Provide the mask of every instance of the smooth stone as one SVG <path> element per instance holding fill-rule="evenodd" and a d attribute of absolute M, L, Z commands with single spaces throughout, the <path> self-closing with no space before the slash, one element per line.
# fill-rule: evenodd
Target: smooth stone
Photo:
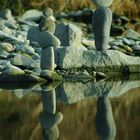
<path fill-rule="evenodd" d="M 48 70 L 43 70 L 42 72 L 41 70 L 40 77 L 41 77 L 48 80 L 53 81 L 58 81 L 63 79 L 61 75 L 60 75 L 55 72 Z"/>
<path fill-rule="evenodd" d="M 114 46 L 124 46 L 124 44 L 122 40 L 116 40 L 112 42 L 109 42 L 109 44 L 111 47 Z"/>
<path fill-rule="evenodd" d="M 43 14 L 46 18 L 47 17 L 53 16 L 53 10 L 52 9 L 48 7 L 48 8 L 43 9 Z"/>
<path fill-rule="evenodd" d="M 9 54 L 9 53 L 1 49 L 0 50 L 0 59 L 4 59 L 8 58 Z"/>
<path fill-rule="evenodd" d="M 92 21 L 93 32 L 95 36 L 95 45 L 97 50 L 99 51 L 106 50 L 107 47 L 109 42 L 110 30 L 112 19 L 112 11 L 111 13 L 110 9 L 103 7 L 99 7 L 101 8 L 96 9 L 94 13 L 93 12 Z"/>
<path fill-rule="evenodd" d="M 41 32 L 43 31 L 47 31 L 51 33 L 54 33 L 55 29 L 55 25 L 54 21 L 50 20 L 52 19 L 47 18 L 43 17 L 45 18 L 42 18 L 39 24 L 39 28 Z"/>
<path fill-rule="evenodd" d="M 11 22 L 5 22 L 5 24 L 4 25 L 9 28 L 12 29 L 16 30 L 18 28 L 17 25 Z"/>
<path fill-rule="evenodd" d="M 140 45 L 136 45 L 131 48 L 135 51 L 140 51 Z"/>
<path fill-rule="evenodd" d="M 15 50 L 14 49 L 13 45 L 12 45 L 9 43 L 4 42 L 0 42 L 0 50 L 2 47 L 3 50 L 7 52 L 11 52 Z"/>
<path fill-rule="evenodd" d="M 56 97 L 55 90 L 53 89 L 50 91 L 46 91 L 42 89 L 41 93 L 43 108 L 44 112 L 46 112 L 51 114 L 55 114 L 56 110 Z"/>
<path fill-rule="evenodd" d="M 81 41 L 82 45 L 83 45 L 88 48 L 88 47 L 92 47 L 95 48 L 95 40 L 89 40 L 85 38 L 84 37 Z"/>
<path fill-rule="evenodd" d="M 42 12 L 38 10 L 34 9 L 30 9 L 32 10 L 28 10 L 23 14 L 21 18 L 22 20 L 31 21 L 37 22 L 41 19 L 42 15 Z"/>
<path fill-rule="evenodd" d="M 18 66 L 22 66 L 27 68 L 31 67 L 30 66 L 33 62 L 34 61 L 30 55 L 26 54 L 18 54 L 12 59 L 11 60 L 11 64 Z"/>
<path fill-rule="evenodd" d="M 40 118 L 40 122 L 43 128 L 51 130 L 62 121 L 63 117 L 62 113 L 59 112 L 53 115 L 46 112 L 42 112 Z"/>
<path fill-rule="evenodd" d="M 108 7 L 112 4 L 113 0 L 92 0 L 94 4 L 98 7 Z"/>
<path fill-rule="evenodd" d="M 127 38 L 133 39 L 136 40 L 140 40 L 140 34 L 135 31 L 131 29 L 130 29 L 126 31 L 125 36 Z"/>
<path fill-rule="evenodd" d="M 31 68 L 35 69 L 40 68 L 40 60 L 35 60 L 31 63 L 30 68 Z"/>
<path fill-rule="evenodd" d="M 123 38 L 122 40 L 124 44 L 129 45 L 131 45 L 131 43 L 127 38 Z"/>
<path fill-rule="evenodd" d="M 39 46 L 43 48 L 49 47 L 52 46 L 56 48 L 60 46 L 60 42 L 58 38 L 51 33 L 47 31 L 41 32 L 40 33 L 39 27 L 34 27 L 30 29 L 29 29 L 27 37 L 28 40 L 30 40 L 30 42 L 38 42 Z"/>
<path fill-rule="evenodd" d="M 55 63 L 54 52 L 54 48 L 52 47 L 46 47 L 48 48 L 43 48 L 41 52 L 41 55 L 40 66 L 42 70 L 47 70 L 54 71 L 55 67 Z"/>
<path fill-rule="evenodd" d="M 15 23 L 15 20 L 13 16 L 12 17 L 12 13 L 10 9 L 6 9 L 0 12 L 0 17 L 1 17 L 11 22 Z"/>

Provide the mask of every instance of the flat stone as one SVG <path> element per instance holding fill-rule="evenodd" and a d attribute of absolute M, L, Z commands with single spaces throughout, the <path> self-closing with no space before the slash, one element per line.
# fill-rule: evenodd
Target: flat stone
<path fill-rule="evenodd" d="M 131 29 L 127 30 L 127 32 L 125 33 L 125 37 L 128 38 L 136 40 L 140 40 L 140 34 L 135 31 Z"/>
<path fill-rule="evenodd" d="M 115 50 L 108 50 L 99 52 L 92 50 L 85 50 L 77 49 L 70 47 L 69 48 L 65 48 L 60 51 L 59 53 L 60 54 L 55 56 L 59 58 L 55 58 L 60 60 L 59 61 L 57 65 L 58 66 L 61 68 L 66 69 L 78 69 L 84 66 L 92 68 L 93 67 L 99 71 L 104 72 L 110 72 L 112 71 L 121 73 L 123 68 L 128 67 L 129 72 L 140 72 L 140 57 L 136 57 L 130 56 Z"/>
<path fill-rule="evenodd" d="M 17 54 L 11 61 L 12 64 L 17 66 L 21 66 L 29 68 L 32 63 L 33 63 L 33 61 L 32 57 L 27 54 Z"/>
<path fill-rule="evenodd" d="M 112 4 L 113 0 L 92 0 L 94 4 L 98 7 L 108 7 Z"/>

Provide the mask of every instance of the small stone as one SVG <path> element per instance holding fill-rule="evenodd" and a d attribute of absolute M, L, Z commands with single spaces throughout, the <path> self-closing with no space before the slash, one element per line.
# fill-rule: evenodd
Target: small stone
<path fill-rule="evenodd" d="M 111 13 L 110 9 L 104 7 L 100 7 L 102 8 L 99 8 L 96 10 L 95 11 L 93 14 L 92 18 L 92 22 L 93 32 L 95 36 L 95 42 L 96 48 L 98 51 L 105 50 L 107 48 L 109 41 L 110 32 L 110 28 L 112 20 L 112 11 Z"/>
<path fill-rule="evenodd" d="M 27 54 L 17 54 L 11 61 L 12 64 L 17 66 L 21 66 L 29 68 L 30 66 L 33 62 L 33 60 L 31 56 Z"/>
<path fill-rule="evenodd" d="M 4 51 L 9 52 L 10 52 L 14 51 L 14 47 L 9 43 L 2 42 L 4 43 L 0 43 L 0 50 L 2 48 Z"/>
<path fill-rule="evenodd" d="M 111 36 L 118 36 L 123 35 L 124 31 L 125 31 L 124 27 L 118 25 L 112 24 L 111 27 Z"/>
<path fill-rule="evenodd" d="M 135 31 L 131 29 L 127 30 L 127 32 L 125 33 L 125 37 L 128 38 L 136 40 L 140 40 L 140 34 Z"/>
<path fill-rule="evenodd" d="M 15 23 L 15 20 L 13 16 L 12 17 L 12 13 L 10 9 L 6 9 L 0 12 L 0 17 L 4 18 L 5 19 Z"/>
<path fill-rule="evenodd" d="M 41 52 L 41 59 L 40 66 L 42 70 L 49 70 L 54 71 L 55 66 L 54 51 L 53 47 L 46 47 L 48 48 L 43 48 Z"/>
<path fill-rule="evenodd" d="M 129 45 L 131 45 L 131 43 L 127 38 L 123 38 L 122 40 L 124 44 Z"/>
<path fill-rule="evenodd" d="M 107 78 L 109 77 L 105 74 L 101 72 L 96 72 L 96 77 L 100 79 L 101 78 Z"/>
<path fill-rule="evenodd" d="M 140 51 L 140 45 L 136 45 L 131 48 L 135 51 Z"/>
<path fill-rule="evenodd" d="M 59 112 L 53 115 L 46 112 L 42 112 L 40 118 L 40 122 L 43 128 L 51 130 L 62 121 L 63 117 L 63 115 Z"/>
<path fill-rule="evenodd" d="M 94 4 L 98 7 L 108 7 L 112 4 L 113 0 L 92 0 Z"/>

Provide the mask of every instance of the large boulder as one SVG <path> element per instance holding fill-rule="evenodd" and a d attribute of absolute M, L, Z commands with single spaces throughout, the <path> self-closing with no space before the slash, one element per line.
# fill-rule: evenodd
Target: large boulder
<path fill-rule="evenodd" d="M 132 56 L 127 55 L 121 52 L 116 50 L 112 50 L 100 51 L 99 52 L 92 50 L 84 50 L 77 48 L 71 47 L 67 47 L 69 48 L 65 48 L 58 52 L 59 54 L 56 55 L 58 61 L 56 62 L 58 63 L 57 66 L 58 66 L 65 69 L 69 69 L 76 68 L 78 69 L 84 66 L 84 67 L 93 68 L 98 71 L 107 72 L 120 72 L 127 73 L 136 72 L 140 72 L 140 57 Z"/>

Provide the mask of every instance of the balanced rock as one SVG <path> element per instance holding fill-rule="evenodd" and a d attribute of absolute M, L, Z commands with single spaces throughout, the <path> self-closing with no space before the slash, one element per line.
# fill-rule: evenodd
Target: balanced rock
<path fill-rule="evenodd" d="M 60 42 L 58 38 L 51 33 L 47 31 L 41 32 L 40 33 L 39 27 L 34 27 L 30 29 L 29 29 L 27 37 L 29 41 L 30 39 L 30 42 L 38 42 L 38 43 L 40 47 L 45 48 L 51 46 L 55 47 L 55 48 L 60 46 Z"/>
<path fill-rule="evenodd" d="M 96 48 L 98 51 L 105 50 L 107 47 L 109 42 L 110 30 L 112 19 L 112 12 L 110 11 L 111 10 L 105 7 L 101 7 L 99 8 L 93 13 L 92 20 L 92 24 L 93 30 L 95 37 L 95 44 Z"/>
<path fill-rule="evenodd" d="M 108 7 L 112 4 L 113 0 L 92 0 L 94 4 L 98 7 Z"/>

